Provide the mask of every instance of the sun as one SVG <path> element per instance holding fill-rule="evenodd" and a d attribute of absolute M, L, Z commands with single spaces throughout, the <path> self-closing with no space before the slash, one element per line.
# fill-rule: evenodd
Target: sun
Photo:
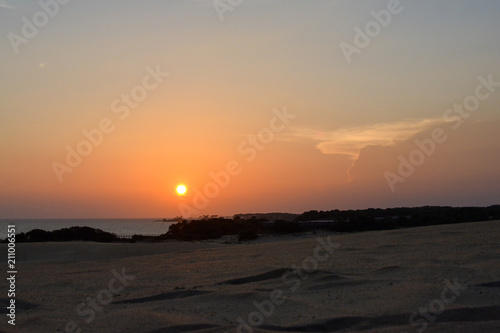
<path fill-rule="evenodd" d="M 186 186 L 184 185 L 178 185 L 176 189 L 177 193 L 177 194 L 181 196 L 186 194 L 187 190 Z"/>

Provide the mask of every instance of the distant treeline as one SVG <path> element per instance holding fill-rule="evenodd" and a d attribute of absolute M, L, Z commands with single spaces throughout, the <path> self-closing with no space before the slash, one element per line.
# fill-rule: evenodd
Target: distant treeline
<path fill-rule="evenodd" d="M 237 214 L 232 218 L 251 219 L 256 219 L 254 218 L 260 219 L 264 219 L 270 221 L 282 220 L 289 221 L 294 221 L 298 216 L 299 218 L 300 214 L 284 213 L 249 213 L 245 214 Z"/>
<path fill-rule="evenodd" d="M 157 242 L 167 240 L 195 241 L 219 238 L 226 235 L 238 235 L 239 241 L 256 239 L 260 235 L 265 235 L 295 233 L 316 230 L 324 230 L 336 232 L 358 232 L 376 230 L 386 230 L 433 225 L 494 220 L 500 220 L 500 205 L 486 207 L 430 207 L 353 210 L 309 211 L 295 217 L 293 221 L 286 219 L 277 219 L 273 221 L 255 214 L 249 218 L 250 214 L 239 214 L 231 218 L 212 216 L 194 220 L 182 220 L 170 226 L 167 233 L 157 236 L 149 236 L 137 235 L 127 238 L 121 238 L 112 233 L 88 227 L 74 227 L 51 231 L 46 231 L 38 229 L 16 235 L 16 242 L 36 242 L 85 241 L 108 242 Z"/>
<path fill-rule="evenodd" d="M 451 207 L 429 206 L 410 208 L 399 208 L 377 209 L 353 210 L 309 211 L 302 214 L 295 221 L 304 221 L 329 220 L 339 222 L 361 222 L 361 224 L 374 223 L 379 224 L 384 222 L 395 227 L 422 226 L 440 224 L 468 222 L 495 220 L 500 219 L 500 205 L 485 207 Z"/>
<path fill-rule="evenodd" d="M 218 238 L 224 235 L 239 235 L 240 240 L 255 238 L 259 235 L 266 234 L 280 234 L 301 232 L 315 230 L 324 230 L 336 232 L 356 232 L 376 230 L 386 230 L 443 224 L 496 220 L 500 220 L 500 205 L 486 207 L 431 207 L 375 209 L 341 211 L 337 210 L 327 211 L 309 211 L 298 216 L 292 221 L 281 219 L 271 221 L 256 215 L 249 219 L 242 218 L 240 213 L 231 219 L 215 217 L 206 218 L 201 220 L 184 221 L 172 225 L 166 235 L 169 239 L 196 240 Z"/>

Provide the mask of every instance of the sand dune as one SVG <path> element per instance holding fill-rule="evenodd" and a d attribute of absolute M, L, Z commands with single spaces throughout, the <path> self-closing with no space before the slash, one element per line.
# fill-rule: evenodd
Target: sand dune
<path fill-rule="evenodd" d="M 54 244 L 18 244 L 19 256 L 17 290 L 18 315 L 16 329 L 11 329 L 4 319 L 0 327 L 2 332 L 65 332 L 65 326 L 72 322 L 84 332 L 349 332 L 500 332 L 500 222 L 484 222 L 343 235 L 322 233 L 283 238 L 264 239 L 242 244 L 205 243 L 116 244 L 76 243 Z M 122 285 L 118 277 L 123 274 L 128 277 Z M 95 303 L 94 309 L 88 302 L 93 299 Z"/>

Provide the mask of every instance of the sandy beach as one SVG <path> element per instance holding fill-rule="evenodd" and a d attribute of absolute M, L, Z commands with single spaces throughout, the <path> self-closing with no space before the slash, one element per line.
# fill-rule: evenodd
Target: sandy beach
<path fill-rule="evenodd" d="M 16 326 L 7 325 L 6 298 L 2 298 L 3 319 L 0 325 L 0 332 L 204 332 L 456 332 L 500 332 L 500 221 L 493 221 L 352 234 L 321 233 L 258 239 L 252 242 L 236 243 L 220 241 L 114 244 L 72 242 L 68 243 L 25 243 L 17 245 Z M 2 251 L 6 254 L 6 245 L 2 243 Z M 3 278 L 2 289 L 8 290 Z"/>

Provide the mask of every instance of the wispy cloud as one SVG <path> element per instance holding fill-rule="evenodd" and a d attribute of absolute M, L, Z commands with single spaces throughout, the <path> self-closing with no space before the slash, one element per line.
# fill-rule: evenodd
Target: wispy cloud
<path fill-rule="evenodd" d="M 347 128 L 342 128 L 328 132 L 309 129 L 297 129 L 293 136 L 299 139 L 308 139 L 320 141 L 315 147 L 325 154 L 338 154 L 350 156 L 354 161 L 358 157 L 361 149 L 370 145 L 388 146 L 393 145 L 399 141 L 403 141 L 421 132 L 445 122 L 441 116 L 440 118 L 412 119 L 391 123 L 383 123 Z"/>

